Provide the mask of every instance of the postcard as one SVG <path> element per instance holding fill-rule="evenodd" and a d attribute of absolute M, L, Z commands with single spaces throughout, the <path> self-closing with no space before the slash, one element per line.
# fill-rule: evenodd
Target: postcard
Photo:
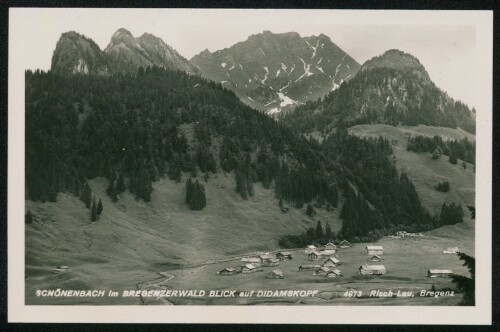
<path fill-rule="evenodd" d="M 492 11 L 411 11 L 276 9 L 20 8 L 9 9 L 8 290 L 10 322 L 131 322 L 236 323 L 491 324 L 491 270 L 492 36 Z"/>

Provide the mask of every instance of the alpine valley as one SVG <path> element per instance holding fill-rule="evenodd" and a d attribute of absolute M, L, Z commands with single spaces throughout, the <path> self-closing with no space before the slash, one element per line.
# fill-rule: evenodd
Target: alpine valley
<path fill-rule="evenodd" d="M 469 276 L 458 255 L 443 255 L 443 248 L 459 246 L 461 252 L 474 256 L 475 165 L 475 111 L 437 88 L 418 58 L 398 50 L 390 50 L 360 65 L 325 35 L 302 37 L 294 32 L 276 34 L 266 31 L 218 52 L 204 51 L 188 60 L 159 38 L 147 33 L 137 38 L 120 28 L 103 51 L 90 39 L 75 32 L 64 33 L 57 44 L 49 72 L 26 70 L 26 197 L 25 260 L 26 304 L 233 304 L 458 305 L 467 301 L 468 293 L 447 278 L 427 278 L 428 269 L 452 269 L 455 274 Z M 206 289 L 207 296 L 107 297 L 102 298 L 37 296 L 37 289 L 68 290 L 102 289 L 108 291 Z M 319 273 L 300 272 L 299 265 L 322 264 L 327 257 L 313 263 L 303 250 L 308 245 L 338 244 L 345 239 L 352 246 L 336 250 L 343 276 L 328 279 Z M 313 297 L 261 297 L 211 298 L 208 294 L 213 289 L 238 293 L 261 289 L 318 290 Z M 382 298 L 363 296 L 353 300 L 342 295 L 354 288 L 366 295 L 375 288 L 381 291 L 396 290 L 418 295 L 421 290 L 454 290 L 455 297 Z M 240 270 L 241 259 L 288 250 L 294 259 L 279 262 L 279 269 L 262 266 L 253 273 L 230 273 Z M 364 247 L 374 243 L 384 247 L 383 263 L 388 272 L 381 276 L 360 276 L 360 266 L 368 263 Z"/>

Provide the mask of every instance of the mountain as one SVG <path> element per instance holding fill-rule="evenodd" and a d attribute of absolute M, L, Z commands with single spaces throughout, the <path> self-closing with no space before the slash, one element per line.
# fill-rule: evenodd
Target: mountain
<path fill-rule="evenodd" d="M 333 90 L 337 89 L 342 82 L 348 80 L 356 74 L 360 67 L 356 61 L 336 45 L 324 33 L 318 36 L 302 37 L 296 32 L 277 34 L 267 31 L 260 34 L 250 36 L 246 41 L 238 43 L 228 48 L 211 53 L 207 49 L 194 57 L 189 61 L 199 68 L 203 76 L 216 82 L 220 82 L 225 87 L 235 92 L 243 102 L 257 109 L 273 114 L 321 97 Z"/>
<path fill-rule="evenodd" d="M 367 61 L 356 76 L 338 89 L 328 95 L 322 100 L 311 102 L 306 105 L 299 107 L 293 112 L 284 117 L 284 121 L 298 131 L 303 133 L 319 131 L 327 134 L 340 123 L 348 127 L 357 124 L 422 125 L 440 126 L 454 128 L 459 127 L 471 133 L 475 133 L 475 109 L 471 110 L 464 104 L 459 101 L 455 101 L 433 83 L 423 65 L 413 56 L 398 50 L 389 50 L 383 54 Z"/>
<path fill-rule="evenodd" d="M 53 54 L 51 66 L 51 71 L 58 74 L 103 74 L 107 73 L 109 68 L 108 64 L 108 60 L 106 56 L 100 49 L 98 45 L 92 40 L 80 34 L 73 31 L 70 31 L 62 34 L 56 45 L 56 48 Z"/>
<path fill-rule="evenodd" d="M 198 70 L 176 51 L 161 39 L 151 34 L 146 33 L 135 39 L 130 32 L 122 28 L 113 35 L 109 44 L 103 52 L 98 45 L 90 39 L 75 32 L 67 32 L 62 34 L 57 44 L 52 60 L 51 70 L 58 74 L 107 74 L 119 72 L 135 73 L 140 67 L 157 66 L 173 70 L 180 70 L 192 74 L 197 74 Z"/>
<path fill-rule="evenodd" d="M 197 69 L 189 63 L 189 61 L 183 57 L 176 51 L 161 39 L 151 34 L 146 33 L 135 39 L 128 30 L 121 28 L 113 35 L 109 44 L 104 51 L 113 65 L 113 70 L 117 72 L 135 72 L 140 67 L 157 66 L 175 70 L 181 70 L 193 74 L 197 73 Z"/>

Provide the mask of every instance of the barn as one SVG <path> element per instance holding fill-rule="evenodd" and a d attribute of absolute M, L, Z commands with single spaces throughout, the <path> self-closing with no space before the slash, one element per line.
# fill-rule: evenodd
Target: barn
<path fill-rule="evenodd" d="M 330 242 L 326 244 L 324 248 L 326 250 L 335 250 L 337 248 L 335 244 Z"/>
<path fill-rule="evenodd" d="M 266 275 L 266 278 L 271 279 L 284 279 L 284 275 L 282 271 L 278 269 L 272 271 Z"/>
<path fill-rule="evenodd" d="M 317 251 L 315 251 L 311 252 L 308 256 L 308 260 L 319 260 L 321 256 L 321 253 Z"/>
<path fill-rule="evenodd" d="M 241 267 L 241 273 L 252 273 L 258 271 L 257 266 L 256 266 L 252 264 L 247 264 Z"/>
<path fill-rule="evenodd" d="M 377 255 L 374 255 L 368 259 L 371 262 L 379 262 L 381 259 L 381 257 Z"/>
<path fill-rule="evenodd" d="M 434 278 L 436 277 L 440 277 L 445 278 L 452 277 L 453 273 L 453 271 L 448 269 L 429 269 L 428 272 L 428 277 Z"/>
<path fill-rule="evenodd" d="M 360 274 L 367 275 L 382 275 L 386 274 L 386 269 L 384 265 L 361 265 L 359 269 Z"/>
<path fill-rule="evenodd" d="M 319 265 L 302 265 L 300 266 L 299 267 L 299 271 L 308 271 L 312 270 L 316 271 L 318 269 L 322 267 Z"/>
<path fill-rule="evenodd" d="M 444 254 L 455 254 L 459 252 L 459 247 L 447 247 L 449 248 L 445 248 L 443 251 Z"/>
<path fill-rule="evenodd" d="M 340 242 L 339 247 L 342 248 L 342 249 L 351 247 L 351 244 L 346 240 L 344 240 Z"/>
<path fill-rule="evenodd" d="M 279 252 L 276 254 L 276 258 L 277 258 L 281 261 L 287 261 L 292 259 L 292 253 L 287 251 L 283 252 Z"/>
<path fill-rule="evenodd" d="M 319 275 L 324 276 L 329 272 L 332 271 L 327 267 L 321 267 L 315 271 L 315 275 Z"/>
<path fill-rule="evenodd" d="M 330 271 L 324 276 L 327 277 L 332 278 L 336 278 L 342 276 L 342 272 L 338 269 L 335 269 Z"/>
<path fill-rule="evenodd" d="M 381 246 L 375 246 L 371 245 L 373 246 L 366 246 L 366 253 L 369 255 L 379 255 L 377 256 L 383 255 L 383 247 Z"/>
<path fill-rule="evenodd" d="M 268 267 L 273 266 L 277 266 L 279 264 L 280 260 L 276 258 L 268 258 L 262 261 L 262 266 Z"/>
<path fill-rule="evenodd" d="M 326 256 L 330 256 L 335 254 L 336 250 L 334 249 L 326 249 L 324 250 L 320 251 L 321 255 Z"/>
<path fill-rule="evenodd" d="M 323 264 L 323 266 L 330 267 L 335 267 L 340 264 L 340 262 L 337 258 L 333 257 L 329 257 Z"/>
<path fill-rule="evenodd" d="M 217 275 L 225 276 L 237 274 L 237 270 L 233 268 L 224 268 L 224 269 L 218 272 L 217 271 Z"/>
<path fill-rule="evenodd" d="M 309 254 L 317 250 L 317 248 L 313 245 L 308 245 L 305 249 L 305 254 Z"/>
<path fill-rule="evenodd" d="M 271 254 L 263 254 L 259 255 L 259 259 L 261 260 L 262 263 L 265 260 L 273 258 L 275 258 L 270 255 Z"/>
<path fill-rule="evenodd" d="M 241 259 L 241 263 L 244 265 L 249 264 L 251 264 L 257 267 L 261 265 L 261 259 L 258 257 L 245 257 Z"/>
<path fill-rule="evenodd" d="M 337 269 L 333 269 L 332 272 L 336 273 L 338 276 L 342 276 L 344 274 L 340 271 L 342 270 Z"/>

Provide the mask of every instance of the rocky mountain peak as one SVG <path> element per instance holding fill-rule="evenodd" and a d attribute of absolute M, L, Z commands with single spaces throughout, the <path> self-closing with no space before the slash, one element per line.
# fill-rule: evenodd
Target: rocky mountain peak
<path fill-rule="evenodd" d="M 410 54 L 396 49 L 391 49 L 379 56 L 374 57 L 371 59 L 365 62 L 361 68 L 362 71 L 377 68 L 388 68 L 402 70 L 408 70 L 408 69 L 421 72 L 426 79 L 430 79 L 428 74 L 424 67 L 417 58 Z"/>
<path fill-rule="evenodd" d="M 245 41 L 236 44 L 228 48 L 211 53 L 207 51 L 202 52 L 191 59 L 191 63 L 198 67 L 205 77 L 214 81 L 219 82 L 225 87 L 234 91 L 242 101 L 253 107 L 271 114 L 278 113 L 306 102 L 322 97 L 356 74 L 360 66 L 356 61 L 337 46 L 325 35 L 306 37 L 301 37 L 297 32 L 275 33 L 266 30 L 261 33 L 252 35 Z"/>

